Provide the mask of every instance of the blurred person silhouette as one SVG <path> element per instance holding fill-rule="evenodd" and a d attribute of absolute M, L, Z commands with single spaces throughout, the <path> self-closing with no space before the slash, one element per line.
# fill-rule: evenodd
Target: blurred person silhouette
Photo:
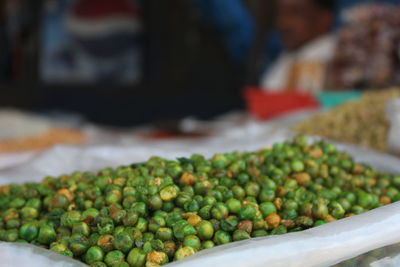
<path fill-rule="evenodd" d="M 316 91 L 322 89 L 324 85 L 326 67 L 333 56 L 336 42 L 335 37 L 332 31 L 334 20 L 335 0 L 280 0 L 278 3 L 278 9 L 277 26 L 279 34 L 285 49 L 275 62 L 261 77 L 261 86 L 268 90 L 307 90 Z"/>
<path fill-rule="evenodd" d="M 277 29 L 269 31 L 265 44 L 265 57 L 261 55 L 264 62 L 260 70 L 256 70 L 259 84 L 265 90 L 273 91 L 294 90 L 317 92 L 325 86 L 327 63 L 332 59 L 335 49 L 336 37 L 333 30 L 340 25 L 339 15 L 341 10 L 359 3 L 370 2 L 366 0 L 278 0 Z M 210 21 L 222 37 L 231 58 L 235 63 L 245 66 L 248 62 L 254 42 L 261 41 L 256 39 L 257 28 L 253 18 L 243 0 L 192 0 L 206 19 Z M 385 0 L 373 2 L 400 2 L 400 0 Z"/>

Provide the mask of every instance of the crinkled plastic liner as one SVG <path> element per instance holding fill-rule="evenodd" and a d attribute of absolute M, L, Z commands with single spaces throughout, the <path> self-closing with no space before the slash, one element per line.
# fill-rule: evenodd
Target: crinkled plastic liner
<path fill-rule="evenodd" d="M 400 232 L 397 227 L 400 220 L 400 202 L 374 210 L 364 214 L 341 220 L 302 232 L 288 234 L 280 236 L 273 236 L 249 240 L 230 244 L 201 252 L 184 260 L 170 264 L 170 266 L 258 266 L 330 266 L 375 249 L 400 242 Z M 46 175 L 58 175 L 75 171 L 96 170 L 108 166 L 112 167 L 147 160 L 150 156 L 155 155 L 172 159 L 197 153 L 201 153 L 208 156 L 218 152 L 228 152 L 236 150 L 255 150 L 289 138 L 293 135 L 289 131 L 275 128 L 263 128 L 253 124 L 240 129 L 230 131 L 223 136 L 200 141 L 173 141 L 146 143 L 122 146 L 99 146 L 73 147 L 61 146 L 53 148 L 38 155 L 22 165 L 0 171 L 0 184 L 19 183 L 30 181 L 39 181 Z M 0 266 L 55 266 L 54 259 L 61 266 L 70 266 L 65 257 L 23 244 L 0 243 Z M 339 145 L 338 148 L 347 151 L 355 157 L 358 162 L 370 163 L 380 170 L 393 173 L 400 173 L 400 160 L 388 155 L 348 145 Z M 23 264 L 23 260 L 28 261 L 29 265 Z M 79 262 L 73 262 L 77 267 Z"/>
<path fill-rule="evenodd" d="M 400 243 L 389 246 L 374 250 L 356 257 L 352 259 L 342 262 L 333 267 L 347 267 L 364 266 L 369 267 L 367 266 L 374 267 L 396 267 L 400 266 Z"/>
<path fill-rule="evenodd" d="M 82 267 L 87 266 L 79 262 L 70 258 L 50 251 L 42 248 L 27 244 L 19 243 L 10 243 L 0 242 L 0 266 L 10 266 L 21 267 L 25 266 L 34 267 L 43 267 L 47 266 L 52 267 Z"/>
<path fill-rule="evenodd" d="M 388 148 L 390 153 L 400 156 L 400 123 L 400 98 L 396 99 L 394 99 L 390 101 L 387 105 L 387 116 L 390 121 L 391 126 L 390 129 L 388 138 L 388 142 L 389 146 Z"/>

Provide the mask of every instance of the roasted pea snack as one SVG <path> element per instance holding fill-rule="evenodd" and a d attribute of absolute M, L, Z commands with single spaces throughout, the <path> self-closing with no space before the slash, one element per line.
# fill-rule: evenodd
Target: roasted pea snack
<path fill-rule="evenodd" d="M 47 177 L 40 183 L 30 183 L 23 185 L 9 185 L 0 187 L 0 241 L 30 243 L 76 259 L 93 266 L 157 266 L 184 258 L 202 250 L 241 240 L 304 230 L 346 217 L 352 216 L 399 200 L 400 177 L 378 172 L 370 166 L 356 163 L 348 154 L 338 151 L 335 146 L 321 141 L 309 145 L 304 137 L 298 136 L 292 142 L 278 143 L 271 148 L 265 148 L 255 152 L 238 152 L 214 155 L 210 160 L 195 154 L 189 158 L 180 158 L 176 161 L 153 157 L 146 162 L 115 168 L 102 169 L 98 174 L 77 172 L 57 178 Z"/>
<path fill-rule="evenodd" d="M 293 128 L 296 132 L 304 134 L 322 136 L 337 141 L 360 145 L 370 148 L 382 151 L 388 151 L 388 136 L 390 127 L 390 123 L 386 115 L 386 104 L 391 99 L 400 97 L 400 89 L 389 89 L 391 90 L 374 91 L 365 93 L 361 100 L 349 102 L 320 114 L 315 115 L 311 118 L 300 123 Z"/>

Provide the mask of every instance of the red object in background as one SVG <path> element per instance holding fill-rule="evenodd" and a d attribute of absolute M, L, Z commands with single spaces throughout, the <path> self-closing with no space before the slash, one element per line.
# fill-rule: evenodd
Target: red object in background
<path fill-rule="evenodd" d="M 316 98 L 312 94 L 299 92 L 269 92 L 263 91 L 259 88 L 253 87 L 249 87 L 245 89 L 244 94 L 247 106 L 248 111 L 254 116 L 262 120 L 267 120 L 280 115 L 291 112 L 303 109 L 316 108 L 320 105 L 319 104 Z"/>

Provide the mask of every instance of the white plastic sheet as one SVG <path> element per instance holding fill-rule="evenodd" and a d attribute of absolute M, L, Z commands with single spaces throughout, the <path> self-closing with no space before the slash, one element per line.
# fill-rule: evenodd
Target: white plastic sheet
<path fill-rule="evenodd" d="M 388 139 L 389 148 L 388 148 L 390 153 L 400 156 L 400 99 L 398 98 L 399 99 L 394 99 L 390 101 L 387 105 L 387 116 L 390 121 L 390 125 L 391 123 Z"/>
<path fill-rule="evenodd" d="M 252 266 L 328 266 L 380 247 L 400 242 L 400 234 L 398 227 L 400 220 L 400 204 L 396 203 L 361 215 L 342 220 L 303 232 L 257 239 L 235 243 L 202 252 L 177 263 L 172 263 L 171 266 Z M 213 138 L 201 140 L 150 142 L 138 142 L 130 145 L 96 146 L 77 147 L 59 146 L 39 154 L 32 159 L 22 165 L 5 169 L 0 171 L 0 184 L 15 183 L 20 183 L 28 181 L 38 181 L 46 175 L 59 175 L 77 170 L 95 170 L 108 166 L 117 166 L 145 160 L 151 156 L 156 155 L 172 159 L 177 157 L 188 156 L 193 153 L 201 153 L 209 156 L 217 152 L 227 152 L 237 150 L 254 150 L 290 138 L 293 134 L 286 130 L 273 127 L 263 127 L 255 123 L 250 123 L 239 129 L 233 129 Z M 52 254 L 58 262 L 67 264 L 64 257 L 38 250 L 25 249 L 25 245 L 0 243 L 0 266 L 23 266 L 12 261 L 16 258 L 30 260 L 39 266 L 50 266 L 54 265 L 47 257 Z M 359 161 L 372 164 L 379 169 L 387 172 L 400 173 L 400 160 L 388 155 L 346 145 L 339 145 L 339 149 L 344 149 L 354 156 Z"/>
<path fill-rule="evenodd" d="M 0 242 L 0 266 L 17 267 L 23 267 L 27 266 L 32 267 L 47 267 L 45 266 L 54 267 L 83 267 L 87 265 L 81 263 L 68 257 L 57 254 L 45 249 L 34 246 L 28 244 L 14 243 L 10 243 Z"/>

